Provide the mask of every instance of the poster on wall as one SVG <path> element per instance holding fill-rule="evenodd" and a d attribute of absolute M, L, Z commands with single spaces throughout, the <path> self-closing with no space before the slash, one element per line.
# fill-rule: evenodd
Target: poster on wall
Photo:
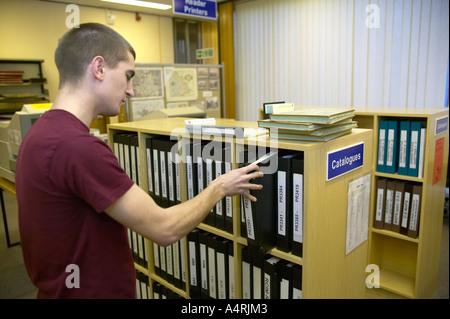
<path fill-rule="evenodd" d="M 198 96 L 197 68 L 183 68 L 165 67 L 164 70 L 164 74 L 166 93 L 166 99 L 168 102 L 185 101 L 196 100 Z"/>
<path fill-rule="evenodd" d="M 131 121 L 135 121 L 145 115 L 157 110 L 165 108 L 163 99 L 134 99 L 134 97 L 131 101 L 131 106 L 130 111 Z"/>
<path fill-rule="evenodd" d="M 157 99 L 159 98 L 163 98 L 164 94 L 162 72 L 162 68 L 142 67 L 136 67 L 135 71 L 135 75 L 132 79 L 132 84 L 134 93 L 134 97 L 139 98 L 153 98 Z"/>

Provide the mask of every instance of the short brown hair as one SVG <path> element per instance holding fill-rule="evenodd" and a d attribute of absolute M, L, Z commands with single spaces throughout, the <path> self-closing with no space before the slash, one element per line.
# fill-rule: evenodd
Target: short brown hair
<path fill-rule="evenodd" d="M 109 67 L 114 68 L 118 63 L 127 59 L 127 52 L 130 52 L 136 59 L 136 53 L 130 44 L 118 33 L 112 29 L 104 25 L 97 23 L 80 24 L 78 28 L 74 28 L 67 32 L 59 41 L 58 46 L 55 52 L 55 62 L 58 69 L 60 78 L 59 83 L 61 88 L 66 82 L 75 85 L 79 84 L 84 74 L 86 67 L 92 60 L 96 56 L 102 56 Z"/>

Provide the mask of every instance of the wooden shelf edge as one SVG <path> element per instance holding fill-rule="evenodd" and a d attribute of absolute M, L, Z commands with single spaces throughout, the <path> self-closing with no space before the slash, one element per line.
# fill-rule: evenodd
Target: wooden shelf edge
<path fill-rule="evenodd" d="M 380 269 L 380 288 L 381 288 L 407 298 L 415 298 L 415 278 L 398 273 L 390 270 L 384 269 Z"/>
<path fill-rule="evenodd" d="M 182 297 L 186 299 L 190 299 L 190 298 L 187 293 L 187 292 L 175 286 L 164 279 L 160 277 L 154 273 L 153 273 L 148 276 L 153 280 L 156 281 L 167 288 L 168 288 L 176 293 Z"/>
<path fill-rule="evenodd" d="M 374 228 L 372 228 L 372 233 L 376 233 L 382 235 L 398 239 L 407 241 L 418 244 L 419 243 L 419 239 L 418 238 L 414 238 L 398 233 L 392 231 Z"/>

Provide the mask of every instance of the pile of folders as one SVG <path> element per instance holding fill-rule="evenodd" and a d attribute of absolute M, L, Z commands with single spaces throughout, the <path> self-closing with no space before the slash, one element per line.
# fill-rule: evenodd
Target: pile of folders
<path fill-rule="evenodd" d="M 284 252 L 291 252 L 294 256 L 302 257 L 303 243 L 303 152 L 282 150 L 275 152 L 267 152 L 265 160 L 258 163 L 260 169 L 265 175 L 261 178 L 253 179 L 253 183 L 263 185 L 263 189 L 249 192 L 258 199 L 254 203 L 241 195 L 241 235 L 247 239 L 250 252 L 255 255 L 265 255 L 269 250 L 276 248 Z M 245 166 L 261 158 L 254 150 L 241 152 L 241 166 Z"/>
<path fill-rule="evenodd" d="M 379 229 L 384 229 L 399 233 L 413 238 L 417 238 L 419 233 L 419 226 L 422 197 L 422 184 L 398 180 L 383 178 L 379 178 L 377 182 L 376 209 L 374 216 L 374 220 L 373 227 Z"/>
<path fill-rule="evenodd" d="M 423 176 L 423 167 L 425 150 L 426 134 L 426 129 L 420 121 L 414 121 L 390 119 L 379 120 L 378 138 L 377 171 L 379 172 L 403 175 L 422 178 Z"/>

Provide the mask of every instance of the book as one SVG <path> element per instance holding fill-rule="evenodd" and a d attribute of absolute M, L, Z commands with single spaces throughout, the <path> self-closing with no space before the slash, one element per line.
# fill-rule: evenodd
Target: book
<path fill-rule="evenodd" d="M 419 233 L 419 229 L 420 217 L 422 201 L 422 185 L 417 184 L 413 186 L 413 189 L 411 203 L 410 217 L 408 231 L 407 235 L 413 238 L 417 238 Z"/>
<path fill-rule="evenodd" d="M 241 259 L 242 267 L 242 298 L 245 299 L 252 299 L 253 297 L 252 274 L 252 270 L 251 259 L 248 247 L 244 247 L 242 250 L 242 261 Z"/>
<path fill-rule="evenodd" d="M 398 175 L 408 175 L 409 156 L 410 140 L 410 121 L 400 121 L 399 135 L 399 145 L 398 168 Z"/>
<path fill-rule="evenodd" d="M 303 204 L 304 186 L 303 182 L 304 164 L 304 154 L 300 153 L 298 156 L 292 159 L 292 227 L 292 254 L 297 256 L 302 257 L 303 249 Z"/>
<path fill-rule="evenodd" d="M 421 127 L 420 143 L 419 152 L 418 171 L 418 176 L 419 178 L 423 178 L 424 162 L 425 155 L 426 137 L 426 128 Z"/>
<path fill-rule="evenodd" d="M 298 265 L 294 265 L 292 269 L 292 299 L 302 299 L 302 267 Z"/>
<path fill-rule="evenodd" d="M 325 107 L 303 106 L 298 108 L 294 111 L 277 114 L 270 114 L 270 121 L 289 122 L 297 122 L 323 124 L 331 124 L 343 119 L 354 115 L 354 109 L 350 108 L 338 107 Z"/>
<path fill-rule="evenodd" d="M 420 149 L 421 139 L 421 122 L 413 121 L 410 128 L 411 132 L 409 163 L 408 170 L 408 176 L 418 177 Z"/>
<path fill-rule="evenodd" d="M 384 221 L 384 216 L 386 201 L 386 186 L 387 180 L 383 178 L 379 178 L 377 182 L 377 190 L 375 218 L 373 225 L 373 227 L 379 229 L 383 229 L 384 227 L 383 223 Z"/>
<path fill-rule="evenodd" d="M 387 230 L 391 230 L 392 228 L 393 207 L 394 203 L 395 189 L 395 180 L 388 180 L 386 186 L 386 191 L 385 210 L 385 214 L 384 219 L 383 228 Z"/>
<path fill-rule="evenodd" d="M 291 251 L 293 236 L 293 206 L 294 208 L 293 200 L 295 195 L 293 189 L 294 185 L 293 178 L 293 171 L 292 164 L 294 160 L 302 157 L 304 153 L 290 153 L 286 154 L 279 152 L 277 178 L 277 210 L 278 214 L 277 223 L 277 248 L 282 251 L 287 252 Z"/>
<path fill-rule="evenodd" d="M 279 271 L 278 267 L 280 261 L 282 260 L 277 257 L 273 256 L 264 261 L 264 288 L 263 299 L 279 299 Z"/>
<path fill-rule="evenodd" d="M 397 120 L 388 120 L 387 134 L 386 157 L 386 163 L 385 172 L 388 173 L 394 174 L 397 172 L 398 164 L 398 136 L 399 126 Z"/>
<path fill-rule="evenodd" d="M 264 119 L 268 119 L 271 113 L 272 114 L 276 114 L 290 111 L 294 111 L 295 107 L 296 106 L 292 103 L 278 102 L 271 102 L 267 103 L 263 103 L 263 117 Z"/>
<path fill-rule="evenodd" d="M 271 130 L 271 133 L 286 134 L 295 135 L 293 134 L 303 135 L 323 137 L 333 134 L 341 132 L 352 128 L 357 127 L 357 122 L 353 121 L 353 122 L 336 125 L 324 126 L 320 128 L 314 130 L 308 131 L 302 131 L 291 129 L 278 129 L 276 132 L 275 129 Z"/>
<path fill-rule="evenodd" d="M 258 126 L 269 129 L 274 128 L 299 131 L 302 132 L 308 132 L 326 128 L 352 123 L 352 117 L 350 116 L 331 124 L 317 124 L 313 123 L 293 122 L 282 122 L 267 120 L 258 120 Z"/>
<path fill-rule="evenodd" d="M 201 298 L 201 288 L 199 280 L 200 278 L 200 271 L 199 240 L 199 229 L 195 229 L 187 235 L 188 246 L 189 270 L 189 276 L 190 274 L 189 283 L 190 298 Z"/>
<path fill-rule="evenodd" d="M 386 166 L 386 155 L 387 133 L 387 124 L 388 124 L 387 120 L 380 120 L 379 122 L 378 137 L 377 160 L 377 171 L 380 172 L 385 172 Z"/>
<path fill-rule="evenodd" d="M 258 128 L 238 127 L 232 126 L 214 125 L 206 124 L 198 125 L 186 124 L 185 127 L 186 132 L 192 134 L 199 134 L 209 136 L 222 136 L 227 137 L 246 138 L 264 135 L 268 133 L 267 129 L 263 128 Z"/>
<path fill-rule="evenodd" d="M 274 133 L 270 132 L 270 137 L 272 138 L 285 139 L 297 140 L 312 141 L 328 141 L 341 136 L 346 135 L 351 133 L 352 129 L 347 129 L 336 133 L 324 136 L 316 136 L 297 134 L 284 134 Z"/>
<path fill-rule="evenodd" d="M 276 170 L 270 170 L 271 163 L 278 160 L 278 152 L 270 152 L 268 158 L 263 162 L 259 163 L 260 169 L 264 174 L 264 176 L 252 180 L 251 183 L 260 184 L 264 187 L 260 190 L 251 190 L 249 193 L 257 198 L 257 202 L 252 202 L 244 196 L 241 196 L 244 210 L 240 212 L 245 216 L 245 221 L 248 246 L 252 254 L 260 254 L 264 255 L 271 249 L 275 247 L 276 243 L 276 230 L 277 224 L 276 220 L 277 216 L 276 189 L 277 174 Z M 247 161 L 256 154 L 250 153 L 244 151 L 240 155 L 241 163 L 244 162 L 241 166 L 247 166 L 250 161 Z"/>
<path fill-rule="evenodd" d="M 412 193 L 413 189 L 413 184 L 409 183 L 405 183 L 403 199 L 402 215 L 400 227 L 400 233 L 404 235 L 408 235 L 408 230 L 409 218 L 411 206 Z"/>
<path fill-rule="evenodd" d="M 401 181 L 396 181 L 395 187 L 394 202 L 393 214 L 392 223 L 392 231 L 400 233 L 400 227 L 402 215 L 403 204 L 404 200 L 405 182 Z"/>

